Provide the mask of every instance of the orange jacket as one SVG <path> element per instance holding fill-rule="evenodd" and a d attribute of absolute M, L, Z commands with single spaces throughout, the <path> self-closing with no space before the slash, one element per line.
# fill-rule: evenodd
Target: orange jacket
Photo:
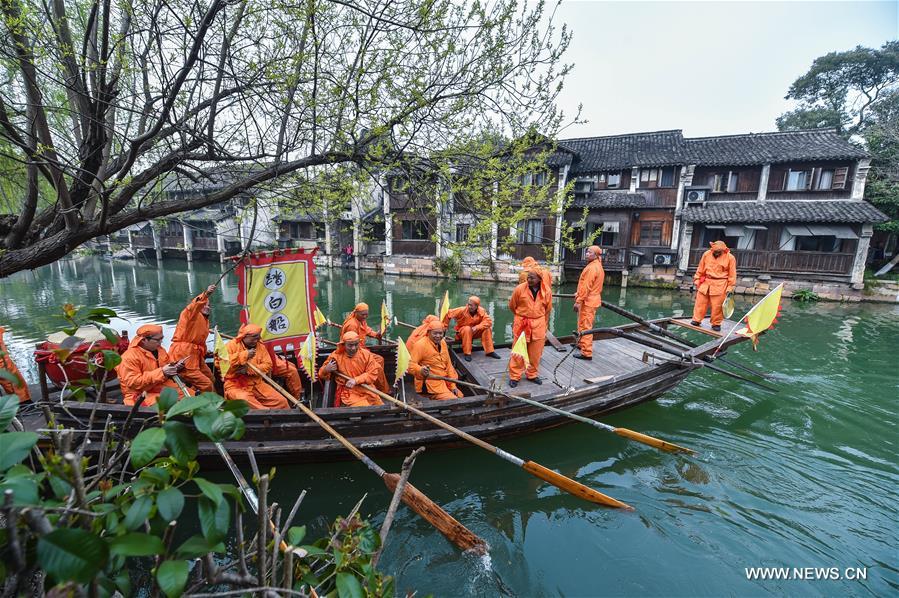
<path fill-rule="evenodd" d="M 515 288 L 509 301 L 509 308 L 514 315 L 513 330 L 513 339 L 517 339 L 521 332 L 525 332 L 527 341 L 544 340 L 547 328 L 547 318 L 551 304 L 551 294 L 548 298 L 543 284 L 534 299 L 526 281 Z"/>
<path fill-rule="evenodd" d="M 585 268 L 581 273 L 579 279 L 575 298 L 575 302 L 587 307 L 595 308 L 601 306 L 601 293 L 603 288 L 604 278 L 604 269 L 600 259 L 593 259 Z"/>
<path fill-rule="evenodd" d="M 421 394 L 425 380 L 421 374 L 421 367 L 428 366 L 431 374 L 458 379 L 458 375 L 452 364 L 445 340 L 441 340 L 439 347 L 435 346 L 430 338 L 426 337 L 417 341 L 412 350 L 410 356 L 409 372 L 413 374 L 415 378 L 416 391 Z M 451 383 L 439 380 L 428 380 L 427 394 L 437 394 L 444 392 L 445 388 L 454 389 L 455 385 Z"/>
<path fill-rule="evenodd" d="M 341 329 L 341 338 L 346 332 L 351 331 L 355 332 L 363 339 L 367 337 L 377 338 L 377 333 L 370 328 L 367 322 L 359 320 L 357 317 L 351 317 L 345 321 Z"/>
<path fill-rule="evenodd" d="M 173 335 L 173 340 L 169 350 L 171 358 L 176 361 L 188 356 L 197 355 L 201 362 L 205 359 L 206 351 L 206 341 L 209 335 L 209 319 L 200 312 L 208 304 L 209 299 L 205 292 L 193 299 L 180 314 L 178 323 Z"/>
<path fill-rule="evenodd" d="M 12 382 L 0 377 L 0 387 L 8 394 L 16 394 L 21 402 L 30 400 L 30 393 L 27 385 L 23 377 L 9 354 L 3 338 L 6 329 L 0 326 L 0 368 L 4 369 L 18 379 L 19 384 L 15 386 Z"/>
<path fill-rule="evenodd" d="M 724 295 L 728 289 L 734 287 L 736 283 L 736 261 L 734 257 L 722 242 L 716 242 L 723 246 L 724 253 L 716 258 L 713 254 L 714 244 L 712 249 L 707 250 L 703 255 L 693 279 L 700 293 L 706 294 L 711 296 Z"/>
<path fill-rule="evenodd" d="M 326 380 L 331 378 L 331 373 L 326 371 L 325 366 L 332 361 L 337 361 L 338 371 L 353 378 L 357 384 L 375 385 L 381 375 L 383 364 L 372 352 L 361 346 L 351 359 L 341 347 L 330 354 L 318 372 L 320 378 Z M 356 406 L 379 405 L 383 404 L 379 397 L 368 391 L 357 386 L 350 388 L 346 388 L 344 379 L 336 378 L 335 406 Z"/>
<path fill-rule="evenodd" d="M 447 313 L 443 320 L 444 327 L 448 327 L 451 320 L 455 320 L 456 324 L 455 329 L 457 332 L 468 325 L 476 331 L 487 329 L 492 329 L 492 320 L 483 307 L 479 306 L 475 315 L 471 315 L 467 305 L 461 307 L 450 309 Z"/>
<path fill-rule="evenodd" d="M 244 345 L 242 340 L 236 338 L 226 342 L 226 348 L 229 354 L 230 366 L 225 379 L 226 384 L 233 384 L 241 388 L 248 388 L 253 387 L 257 384 L 264 384 L 264 380 L 253 370 L 248 367 L 245 373 L 239 373 L 237 369 L 250 363 L 269 376 L 273 366 L 271 358 L 267 349 L 261 342 L 257 344 L 255 354 L 251 360 L 249 356 L 249 349 Z"/>
<path fill-rule="evenodd" d="M 164 374 L 162 368 L 172 361 L 165 349 L 160 346 L 155 356 L 150 352 L 134 344 L 122 354 L 122 360 L 116 368 L 124 400 L 134 404 L 142 393 L 146 392 L 148 396 L 142 406 L 150 406 L 155 404 L 154 396 L 161 392 L 166 385 L 177 389 L 176 383 Z"/>
<path fill-rule="evenodd" d="M 415 328 L 406 341 L 407 350 L 408 349 L 410 353 L 416 342 L 427 335 L 428 327 L 431 321 L 437 320 L 437 316 L 430 314 L 424 318 L 421 325 Z"/>

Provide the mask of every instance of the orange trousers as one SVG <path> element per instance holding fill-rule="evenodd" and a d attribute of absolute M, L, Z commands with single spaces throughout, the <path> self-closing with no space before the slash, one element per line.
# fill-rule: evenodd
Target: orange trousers
<path fill-rule="evenodd" d="M 184 370 L 179 373 L 179 377 L 189 386 L 194 388 L 201 393 L 214 391 L 214 375 L 205 362 L 206 350 L 205 346 L 199 346 L 193 343 L 181 342 L 173 342 L 169 350 L 171 361 L 177 361 L 184 357 L 187 357 Z"/>
<path fill-rule="evenodd" d="M 224 387 L 226 400 L 243 400 L 247 402 L 251 409 L 289 409 L 288 401 L 279 393 L 262 380 L 253 380 L 248 377 L 240 377 L 238 382 L 226 379 Z"/>
<path fill-rule="evenodd" d="M 485 353 L 490 353 L 494 351 L 492 332 L 491 328 L 464 326 L 457 330 L 457 337 L 461 340 L 463 353 L 469 356 L 472 352 L 474 339 L 480 338 Z"/>
<path fill-rule="evenodd" d="M 727 294 L 715 295 L 711 296 L 700 292 L 697 292 L 693 313 L 692 320 L 701 323 L 708 311 L 711 304 L 711 325 L 719 325 L 723 322 L 724 316 L 722 306 Z"/>
<path fill-rule="evenodd" d="M 284 387 L 291 395 L 299 400 L 302 400 L 303 388 L 302 382 L 300 375 L 296 366 L 284 359 L 276 357 L 273 361 L 273 367 L 271 373 L 271 377 L 284 378 Z"/>
<path fill-rule="evenodd" d="M 530 380 L 538 377 L 538 370 L 545 344 L 545 338 L 540 339 L 527 342 L 527 350 L 530 363 L 527 367 L 526 376 Z M 520 356 L 512 355 L 509 361 L 509 372 L 510 380 L 520 380 L 522 375 L 525 371 L 525 365 L 524 361 Z"/>
<path fill-rule="evenodd" d="M 582 305 L 578 313 L 577 330 L 580 332 L 586 330 L 593 329 L 597 307 L 589 307 Z M 583 356 L 591 357 L 593 352 L 593 335 L 583 335 L 578 342 L 578 346 Z"/>

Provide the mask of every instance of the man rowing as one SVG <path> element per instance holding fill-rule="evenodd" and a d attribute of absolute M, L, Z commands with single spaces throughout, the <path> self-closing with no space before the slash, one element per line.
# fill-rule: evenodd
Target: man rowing
<path fill-rule="evenodd" d="M 225 399 L 246 401 L 252 409 L 288 409 L 289 405 L 286 399 L 277 391 L 266 383 L 255 369 L 248 366 L 252 365 L 265 375 L 272 375 L 273 362 L 266 347 L 260 343 L 262 328 L 254 324 L 245 324 L 240 328 L 237 336 L 226 344 L 230 363 L 224 382 Z"/>
<path fill-rule="evenodd" d="M 381 333 L 371 329 L 367 322 L 369 311 L 369 306 L 363 302 L 359 302 L 348 315 L 341 326 L 341 337 L 347 332 L 355 332 L 360 338 L 364 342 L 366 338 L 374 338 L 381 341 Z"/>
<path fill-rule="evenodd" d="M 714 331 L 720 331 L 722 322 L 724 318 L 723 309 L 723 304 L 727 294 L 733 291 L 736 283 L 736 260 L 725 243 L 719 240 L 710 243 L 710 249 L 705 251 L 701 259 L 693 279 L 697 292 L 691 324 L 695 326 L 700 326 L 711 305 L 711 326 Z"/>
<path fill-rule="evenodd" d="M 428 333 L 426 337 L 418 340 L 411 351 L 409 369 L 415 379 L 416 392 L 422 396 L 434 400 L 442 400 L 458 398 L 463 396 L 453 383 L 429 378 L 430 374 L 458 379 L 458 375 L 452 364 L 447 345 L 444 339 L 444 327 L 442 322 L 435 320 L 428 323 Z"/>
<path fill-rule="evenodd" d="M 594 328 L 596 310 L 602 303 L 601 295 L 604 281 L 604 271 L 600 257 L 601 253 L 600 247 L 593 245 L 586 250 L 587 265 L 580 274 L 573 309 L 578 314 L 577 329 L 578 333 Z M 578 341 L 579 353 L 573 357 L 584 360 L 592 360 L 593 348 L 593 335 L 582 335 Z"/>
<path fill-rule="evenodd" d="M 351 407 L 364 406 L 376 406 L 384 404 L 376 394 L 364 389 L 360 385 L 376 385 L 383 374 L 383 361 L 364 346 L 359 335 L 352 330 L 342 334 L 337 347 L 327 358 L 317 374 L 325 381 L 336 377 L 335 406 L 347 406 Z M 349 377 L 348 379 L 335 376 L 337 372 Z"/>
<path fill-rule="evenodd" d="M 411 351 L 417 341 L 427 336 L 429 324 L 434 321 L 440 321 L 436 315 L 428 314 L 422 321 L 421 325 L 415 328 L 406 341 L 407 350 Z"/>
<path fill-rule="evenodd" d="M 122 354 L 122 360 L 116 367 L 125 405 L 134 405 L 143 393 L 145 397 L 142 406 L 155 405 L 162 390 L 166 387 L 174 389 L 181 399 L 184 395 L 173 378 L 184 370 L 186 360 L 173 361 L 166 350 L 162 347 L 163 331 L 161 326 L 153 324 L 139 326 L 134 338 L 130 341 L 128 349 Z"/>
<path fill-rule="evenodd" d="M 461 341 L 464 360 L 470 362 L 474 339 L 481 339 L 482 345 L 487 357 L 500 359 L 500 355 L 495 354 L 492 333 L 492 320 L 480 303 L 479 297 L 470 295 L 467 305 L 450 309 L 444 317 L 442 322 L 444 327 L 448 327 L 451 320 L 456 320 L 455 330 L 457 338 Z"/>

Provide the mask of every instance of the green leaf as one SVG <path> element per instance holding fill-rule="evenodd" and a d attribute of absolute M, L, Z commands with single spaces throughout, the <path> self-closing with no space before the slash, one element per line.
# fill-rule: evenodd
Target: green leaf
<path fill-rule="evenodd" d="M 28 477 L 8 477 L 0 483 L 0 495 L 7 490 L 13 490 L 13 504 L 18 505 L 35 505 L 39 503 L 38 484 L 32 475 Z"/>
<path fill-rule="evenodd" d="M 357 578 L 352 573 L 342 572 L 338 572 L 336 578 L 336 584 L 339 598 L 364 598 L 364 592 L 362 587 Z"/>
<path fill-rule="evenodd" d="M 204 479 L 198 477 L 193 480 L 197 485 L 203 494 L 215 504 L 217 505 L 223 501 L 223 494 L 222 490 L 219 486 Z"/>
<path fill-rule="evenodd" d="M 49 478 L 50 485 L 55 497 L 61 500 L 65 498 L 70 494 L 72 487 L 67 481 L 52 474 Z"/>
<path fill-rule="evenodd" d="M 165 444 L 174 459 L 181 465 L 186 465 L 188 461 L 194 460 L 198 453 L 198 442 L 192 430 L 186 425 L 180 422 L 174 421 L 166 421 L 163 427 L 166 434 Z"/>
<path fill-rule="evenodd" d="M 121 356 L 116 351 L 108 350 L 102 350 L 103 360 L 102 364 L 104 369 L 107 371 L 113 370 L 116 366 L 120 364 L 122 360 Z"/>
<path fill-rule="evenodd" d="M 324 549 L 313 545 L 304 545 L 299 547 L 300 548 L 306 551 L 309 555 L 314 556 L 320 556 L 328 554 Z"/>
<path fill-rule="evenodd" d="M 198 558 L 210 552 L 224 552 L 225 548 L 221 542 L 217 543 L 210 543 L 207 539 L 200 535 L 194 535 L 187 539 L 176 551 L 176 555 L 180 558 Z"/>
<path fill-rule="evenodd" d="M 131 532 L 124 535 L 113 538 L 110 543 L 109 550 L 111 554 L 129 557 L 148 556 L 164 553 L 165 547 L 160 538 L 144 533 Z"/>
<path fill-rule="evenodd" d="M 162 448 L 165 440 L 165 431 L 161 428 L 150 428 L 143 431 L 135 437 L 132 443 L 130 456 L 131 464 L 136 468 L 143 467 L 155 458 Z"/>
<path fill-rule="evenodd" d="M 160 414 L 167 413 L 170 408 L 178 402 L 178 391 L 171 387 L 166 386 L 161 391 L 156 404 L 157 409 Z"/>
<path fill-rule="evenodd" d="M 380 536 L 372 527 L 367 527 L 361 531 L 359 535 L 360 540 L 359 543 L 359 547 L 364 553 L 371 554 L 375 553 L 380 546 Z"/>
<path fill-rule="evenodd" d="M 5 471 L 25 458 L 36 443 L 38 439 L 38 435 L 33 432 L 11 432 L 0 434 L 0 472 Z"/>
<path fill-rule="evenodd" d="M 158 513 L 167 523 L 177 519 L 183 509 L 185 500 L 183 494 L 178 488 L 170 487 L 160 492 L 157 496 L 156 502 Z"/>
<path fill-rule="evenodd" d="M 229 439 L 232 440 L 238 440 L 242 438 L 246 430 L 246 425 L 242 419 L 237 419 L 235 429 L 231 435 Z"/>
<path fill-rule="evenodd" d="M 203 496 L 198 501 L 198 514 L 200 521 L 201 530 L 205 538 L 211 542 L 221 542 L 225 537 L 229 528 L 230 516 L 230 507 L 228 502 L 223 500 L 217 505 L 211 500 Z"/>
<path fill-rule="evenodd" d="M 250 408 L 248 402 L 238 399 L 233 400 L 227 400 L 222 407 L 223 410 L 233 413 L 236 417 L 241 418 L 247 414 Z"/>
<path fill-rule="evenodd" d="M 90 320 L 107 320 L 111 318 L 117 317 L 117 313 L 113 310 L 108 308 L 98 307 L 92 309 L 88 311 L 85 317 Z"/>
<path fill-rule="evenodd" d="M 148 518 L 152 509 L 153 503 L 153 497 L 144 495 L 137 498 L 128 509 L 123 522 L 127 530 L 132 530 L 136 529 L 145 522 Z"/>
<path fill-rule="evenodd" d="M 158 486 L 164 486 L 170 481 L 171 475 L 167 468 L 156 467 L 148 467 L 143 470 L 140 475 L 141 478 L 152 482 Z"/>
<path fill-rule="evenodd" d="M 90 532 L 76 528 L 59 528 L 39 538 L 37 549 L 38 562 L 45 571 L 58 582 L 73 580 L 79 583 L 89 583 L 105 564 L 108 557 L 108 548 L 106 543 Z"/>
<path fill-rule="evenodd" d="M 19 396 L 12 394 L 0 396 L 0 432 L 3 432 L 7 428 L 17 412 L 19 404 Z M 5 374 L 11 375 L 5 370 L 0 370 L 0 375 Z M 15 383 L 18 384 L 18 379 L 15 379 Z M 9 379 L 6 375 L 2 377 Z"/>
<path fill-rule="evenodd" d="M 120 337 L 118 333 L 109 328 L 104 326 L 99 326 L 101 332 L 107 341 L 112 344 L 116 344 L 120 341 Z"/>
<path fill-rule="evenodd" d="M 186 413 L 212 405 L 217 407 L 224 399 L 213 393 L 202 393 L 202 394 L 182 399 L 169 409 L 166 415 L 167 418 Z"/>
<path fill-rule="evenodd" d="M 132 587 L 130 577 L 127 571 L 121 571 L 115 576 L 114 581 L 117 588 L 124 596 L 128 596 L 132 595 Z"/>
<path fill-rule="evenodd" d="M 219 414 L 219 409 L 208 406 L 204 408 L 193 411 L 193 419 L 194 427 L 202 434 L 207 437 L 210 437 L 212 433 L 212 426 Z"/>
<path fill-rule="evenodd" d="M 176 561 L 168 560 L 161 563 L 156 573 L 156 581 L 159 587 L 168 598 L 178 597 L 182 594 L 188 578 L 189 569 L 187 561 L 180 560 Z"/>
<path fill-rule="evenodd" d="M 305 537 L 306 533 L 306 526 L 293 527 L 289 528 L 288 533 L 288 543 L 293 546 L 299 546 L 302 541 Z"/>
<path fill-rule="evenodd" d="M 220 413 L 212 425 L 212 433 L 210 438 L 215 441 L 222 441 L 230 438 L 237 428 L 237 417 L 231 412 L 224 411 Z"/>

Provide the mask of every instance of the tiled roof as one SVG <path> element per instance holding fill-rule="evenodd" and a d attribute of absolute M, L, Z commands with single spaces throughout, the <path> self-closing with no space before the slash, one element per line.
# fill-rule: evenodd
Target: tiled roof
<path fill-rule="evenodd" d="M 682 211 L 683 220 L 689 222 L 722 224 L 727 223 L 799 222 L 811 222 L 874 223 L 886 221 L 887 217 L 875 207 L 865 201 L 853 200 L 822 200 L 776 201 L 769 200 L 761 202 L 749 201 L 709 201 L 703 206 L 687 206 Z"/>
<path fill-rule="evenodd" d="M 749 134 L 685 139 L 688 162 L 700 165 L 750 165 L 805 160 L 823 160 L 856 159 L 867 157 L 867 153 L 838 135 L 835 130 L 827 129 Z"/>
<path fill-rule="evenodd" d="M 590 138 L 563 139 L 559 141 L 559 147 L 576 153 L 571 170 L 572 174 L 614 170 L 636 166 L 661 166 L 683 164 L 685 155 L 684 142 L 681 130 L 662 131 Z"/>
<path fill-rule="evenodd" d="M 576 196 L 572 203 L 572 207 L 579 208 L 636 208 L 655 207 L 656 204 L 644 195 L 640 193 L 632 193 L 609 191 L 595 191 L 585 196 Z"/>

